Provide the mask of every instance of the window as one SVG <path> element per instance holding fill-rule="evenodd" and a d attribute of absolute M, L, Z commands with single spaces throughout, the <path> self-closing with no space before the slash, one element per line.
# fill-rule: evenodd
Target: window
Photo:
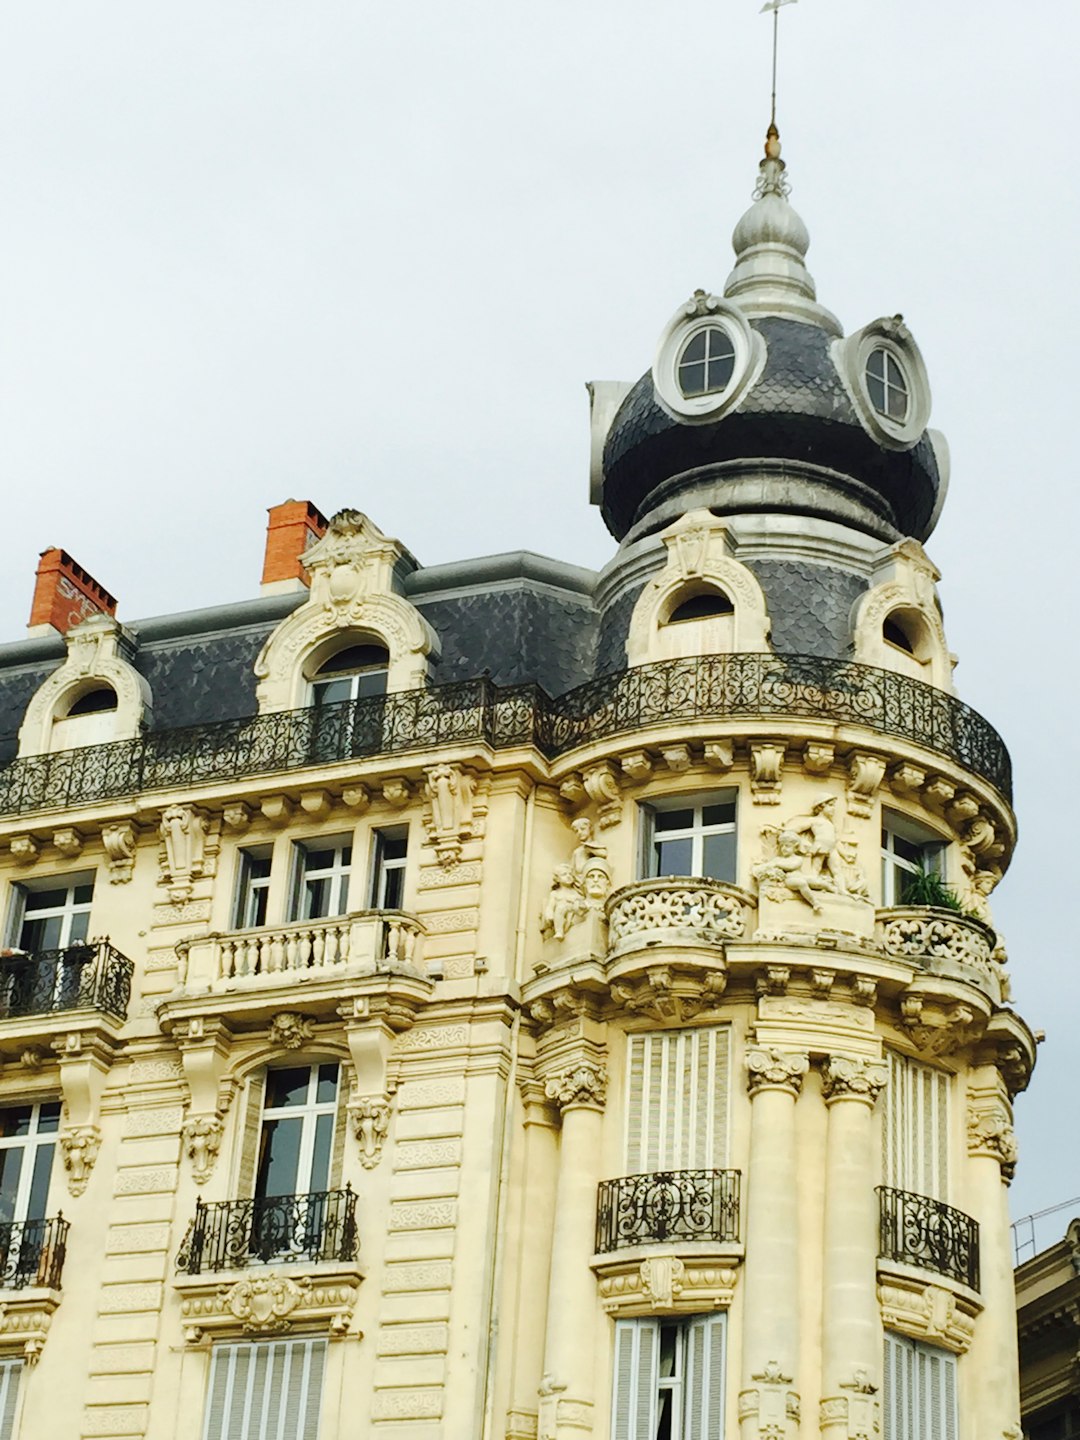
<path fill-rule="evenodd" d="M 57 949 L 77 944 L 87 938 L 93 890 L 93 876 L 80 875 L 51 880 L 42 885 L 16 887 L 16 898 L 10 930 L 11 942 L 15 948 L 28 952 Z"/>
<path fill-rule="evenodd" d="M 680 603 L 670 615 L 668 623 L 676 623 L 734 615 L 734 607 L 730 599 L 724 592 L 717 590 L 709 590 L 691 596 Z"/>
<path fill-rule="evenodd" d="M 734 883 L 736 854 L 736 801 L 734 793 L 712 795 L 699 799 L 685 798 L 646 807 L 646 872 L 648 876 L 704 877 Z"/>
<path fill-rule="evenodd" d="M 693 334 L 680 353 L 677 366 L 677 378 L 681 393 L 686 398 L 723 392 L 730 383 L 735 367 L 736 352 L 731 336 L 719 326 L 708 326 Z"/>
<path fill-rule="evenodd" d="M 878 347 L 871 351 L 866 364 L 866 383 L 871 402 L 878 413 L 889 419 L 901 424 L 907 419 L 909 403 L 909 388 L 905 373 L 898 360 L 889 349 Z"/>
<path fill-rule="evenodd" d="M 118 706 L 118 698 L 115 690 L 108 686 L 97 686 L 79 696 L 68 708 L 67 718 L 116 710 Z"/>
<path fill-rule="evenodd" d="M 889 1076 L 883 1107 L 883 1181 L 887 1186 L 946 1202 L 948 1198 L 949 1102 L 949 1075 L 915 1060 L 890 1051 L 887 1055 Z"/>
<path fill-rule="evenodd" d="M 203 1440 L 318 1440 L 319 1424 L 327 1342 L 321 1338 L 213 1345 Z"/>
<path fill-rule="evenodd" d="M 0 1223 L 39 1221 L 45 1218 L 61 1108 L 59 1101 L 0 1108 Z"/>
<path fill-rule="evenodd" d="M 881 837 L 882 881 L 882 905 L 886 907 L 909 903 L 909 894 L 917 877 L 924 873 L 942 876 L 945 843 L 902 816 L 887 814 L 883 818 Z"/>
<path fill-rule="evenodd" d="M 21 1377 L 24 1367 L 23 1360 L 7 1359 L 0 1362 L 0 1440 L 13 1440 L 14 1435 Z"/>
<path fill-rule="evenodd" d="M 329 841 L 318 845 L 297 845 L 297 871 L 292 919 L 305 920 L 327 918 L 343 915 L 347 909 L 352 850 L 351 843 Z"/>
<path fill-rule="evenodd" d="M 612 1440 L 713 1440 L 724 1433 L 725 1314 L 719 1313 L 678 1320 L 639 1319 L 616 1321 Z"/>
<path fill-rule="evenodd" d="M 627 1174 L 645 1174 L 667 1170 L 724 1168 L 727 1154 L 729 1074 L 729 1033 L 726 1027 L 699 1027 L 628 1035 L 625 1165 Z"/>
<path fill-rule="evenodd" d="M 957 1440 L 959 1429 L 957 1398 L 957 1358 L 947 1351 L 886 1331 L 883 1395 L 884 1440 Z"/>
<path fill-rule="evenodd" d="M 386 694 L 389 656 L 385 648 L 375 645 L 354 645 L 336 652 L 319 667 L 312 681 L 313 702 L 317 707 Z"/>
<path fill-rule="evenodd" d="M 374 837 L 374 852 L 370 904 L 373 909 L 403 909 L 404 886 L 407 857 L 407 831 L 403 829 L 376 830 Z"/>
<path fill-rule="evenodd" d="M 234 920 L 234 924 L 237 929 L 260 927 L 266 925 L 271 869 L 271 851 L 267 848 L 240 851 L 238 881 Z"/>
<path fill-rule="evenodd" d="M 339 1068 L 336 1062 L 268 1070 L 263 1103 L 256 1187 L 256 1197 L 277 1197 L 322 1192 L 328 1190 L 338 1096 Z"/>
<path fill-rule="evenodd" d="M 884 620 L 882 630 L 883 639 L 888 643 L 897 647 L 909 654 L 915 656 L 915 646 L 903 625 L 896 619 L 889 617 Z"/>

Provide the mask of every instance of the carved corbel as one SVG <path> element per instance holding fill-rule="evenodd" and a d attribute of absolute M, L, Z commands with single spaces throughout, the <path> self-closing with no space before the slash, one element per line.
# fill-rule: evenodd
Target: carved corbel
<path fill-rule="evenodd" d="M 871 1007 L 875 1006 L 877 995 L 877 981 L 874 977 L 863 975 L 853 975 L 850 982 L 850 993 L 852 1002 L 860 1006 Z"/>
<path fill-rule="evenodd" d="M 426 769 L 424 793 L 426 804 L 422 818 L 428 837 L 443 868 L 450 868 L 460 860 L 464 840 L 475 834 L 475 799 L 476 781 L 472 772 L 458 765 L 441 763 Z"/>
<path fill-rule="evenodd" d="M 251 822 L 251 808 L 243 802 L 233 802 L 225 806 L 222 813 L 222 820 L 224 828 L 231 833 L 242 833 L 247 830 Z"/>
<path fill-rule="evenodd" d="M 783 742 L 753 741 L 750 745 L 750 777 L 753 802 L 757 804 L 779 804 L 781 799 L 782 777 L 785 747 Z"/>
<path fill-rule="evenodd" d="M 963 1001 L 940 1000 L 917 993 L 906 993 L 901 1000 L 901 1024 L 921 1053 L 931 1056 L 944 1056 L 955 1053 L 978 1040 L 985 1028 L 987 1015 Z"/>
<path fill-rule="evenodd" d="M 341 796 L 346 807 L 361 814 L 369 808 L 371 800 L 371 792 L 368 786 L 361 783 L 357 783 L 345 787 Z"/>
<path fill-rule="evenodd" d="M 260 809 L 263 816 L 270 824 L 279 827 L 286 825 L 292 815 L 294 807 L 293 802 L 289 797 L 282 795 L 264 796 L 260 802 Z"/>
<path fill-rule="evenodd" d="M 755 979 L 755 992 L 759 997 L 763 995 L 782 995 L 786 994 L 790 981 L 790 967 L 778 965 L 766 965 L 763 973 Z"/>
<path fill-rule="evenodd" d="M 574 772 L 563 779 L 559 786 L 559 796 L 575 810 L 585 803 L 588 797 L 580 775 Z"/>
<path fill-rule="evenodd" d="M 314 1033 L 313 1021 L 297 1012 L 282 1011 L 272 1017 L 268 1033 L 268 1040 L 273 1047 L 292 1050 L 300 1048 L 311 1041 Z"/>
<path fill-rule="evenodd" d="M 103 826 L 101 834 L 102 842 L 106 855 L 110 883 L 118 884 L 130 881 L 134 866 L 137 847 L 137 832 L 134 826 L 129 820 Z"/>
<path fill-rule="evenodd" d="M 99 1151 L 101 1142 L 101 1132 L 96 1124 L 69 1125 L 65 1123 L 58 1136 L 70 1193 L 76 1198 L 85 1191 Z"/>
<path fill-rule="evenodd" d="M 400 776 L 387 778 L 381 785 L 381 792 L 385 801 L 395 809 L 402 809 L 410 802 L 411 788 L 408 779 Z"/>
<path fill-rule="evenodd" d="M 41 847 L 38 841 L 30 836 L 17 836 L 12 838 L 9 844 L 9 848 L 13 859 L 17 865 L 26 867 L 35 863 L 39 856 Z"/>
<path fill-rule="evenodd" d="M 83 836 L 75 827 L 63 827 L 55 832 L 53 836 L 53 843 L 58 852 L 66 858 L 77 858 L 83 849 Z"/>
<path fill-rule="evenodd" d="M 168 886 L 170 899 L 176 904 L 189 898 L 196 879 L 213 873 L 212 857 L 216 852 L 216 845 L 211 843 L 210 826 L 206 814 L 195 806 L 175 804 L 166 808 L 162 815 L 159 830 L 161 840 L 160 859 L 161 881 Z"/>
<path fill-rule="evenodd" d="M 224 1121 L 219 1113 L 189 1115 L 183 1125 L 182 1135 L 184 1150 L 192 1164 L 193 1177 L 197 1185 L 202 1185 L 211 1175 L 220 1150 L 224 1131 Z"/>
<path fill-rule="evenodd" d="M 920 792 L 926 779 L 926 771 L 907 762 L 903 762 L 892 769 L 889 777 L 892 790 L 896 793 L 903 796 L 916 795 Z"/>
<path fill-rule="evenodd" d="M 222 1020 L 200 1017 L 173 1023 L 171 1034 L 179 1049 L 181 1062 L 190 1096 L 189 1122 L 197 1118 L 217 1116 L 228 1106 L 231 1094 L 228 1068 L 232 1037 L 230 1028 Z"/>
<path fill-rule="evenodd" d="M 874 798 L 885 772 L 886 763 L 883 758 L 863 752 L 855 752 L 849 762 L 847 796 L 848 813 L 852 816 L 866 818 L 871 814 Z"/>
<path fill-rule="evenodd" d="M 583 782 L 587 795 L 598 807 L 598 820 L 601 828 L 608 828 L 619 823 L 622 817 L 622 796 L 614 764 L 608 760 L 589 767 L 583 774 Z"/>
<path fill-rule="evenodd" d="M 957 789 L 953 784 L 942 777 L 938 776 L 925 785 L 922 793 L 925 802 L 931 807 L 941 812 L 945 811 L 952 801 Z"/>
<path fill-rule="evenodd" d="M 358 1142 L 361 1163 L 366 1170 L 377 1167 L 389 1131 L 392 1094 L 387 1092 L 382 1094 L 368 1095 L 352 1094 L 348 1104 L 349 1118 L 353 1132 Z"/>
<path fill-rule="evenodd" d="M 979 814 L 979 805 L 977 799 L 969 792 L 960 792 L 948 808 L 948 819 L 959 830 Z"/>
<path fill-rule="evenodd" d="M 704 763 L 711 769 L 723 772 L 730 770 L 734 762 L 734 747 L 733 742 L 726 740 L 706 741 L 703 750 Z"/>
<path fill-rule="evenodd" d="M 314 789 L 301 793 L 299 798 L 301 808 L 307 816 L 316 819 L 324 819 L 328 817 L 333 807 L 333 797 L 326 789 Z"/>
<path fill-rule="evenodd" d="M 827 775 L 831 770 L 835 757 L 835 747 L 831 744 L 811 741 L 805 745 L 803 751 L 803 767 L 809 773 L 816 776 Z"/>
<path fill-rule="evenodd" d="M 621 757 L 620 764 L 622 771 L 631 783 L 642 783 L 648 780 L 652 774 L 653 766 L 651 758 L 645 750 L 637 750 L 629 753 Z"/>
<path fill-rule="evenodd" d="M 689 746 L 685 744 L 674 744 L 661 747 L 661 754 L 668 769 L 674 773 L 681 774 L 686 772 L 691 768 L 692 758 Z"/>

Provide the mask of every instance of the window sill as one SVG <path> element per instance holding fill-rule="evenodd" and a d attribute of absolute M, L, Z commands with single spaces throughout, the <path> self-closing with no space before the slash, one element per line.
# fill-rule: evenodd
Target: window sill
<path fill-rule="evenodd" d="M 27 1365 L 36 1365 L 48 1335 L 53 1315 L 61 1302 L 61 1290 L 47 1287 L 27 1287 L 18 1289 L 0 1289 L 0 1359 L 8 1359 L 21 1354 Z"/>
<path fill-rule="evenodd" d="M 191 1346 L 214 1339 L 287 1333 L 293 1329 L 327 1329 L 330 1338 L 344 1338 L 349 1335 L 359 1288 L 365 1272 L 359 1261 L 303 1261 L 276 1266 L 255 1266 L 241 1272 L 176 1275 L 172 1284 L 178 1296 L 185 1341 Z"/>
<path fill-rule="evenodd" d="M 978 1293 L 954 1279 L 896 1261 L 879 1259 L 877 1263 L 877 1293 L 885 1328 L 940 1346 L 956 1354 L 964 1354 L 969 1348 L 974 1336 L 976 1319 L 984 1307 Z"/>
<path fill-rule="evenodd" d="M 680 1241 L 674 1244 L 659 1242 L 593 1256 L 590 1265 L 597 1277 L 600 1301 L 605 1312 L 619 1318 L 667 1313 L 694 1314 L 731 1307 L 744 1252 L 742 1244 L 734 1242 Z"/>

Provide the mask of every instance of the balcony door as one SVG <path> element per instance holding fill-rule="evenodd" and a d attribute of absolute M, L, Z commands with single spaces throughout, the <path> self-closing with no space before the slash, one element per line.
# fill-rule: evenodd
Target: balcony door
<path fill-rule="evenodd" d="M 47 1260 L 46 1210 L 62 1106 L 58 1101 L 0 1109 L 0 1285 L 13 1286 L 34 1283 Z"/>
<path fill-rule="evenodd" d="M 321 1250 L 330 1207 L 328 1196 L 339 1094 L 339 1067 L 336 1062 L 268 1070 L 263 1101 L 253 1207 L 251 1249 L 262 1261 L 302 1253 L 317 1255 Z"/>
<path fill-rule="evenodd" d="M 89 948 L 81 948 L 87 937 L 93 892 L 93 877 L 83 876 L 52 880 L 42 887 L 19 887 L 9 932 L 14 953 L 0 966 L 0 1004 L 6 1014 L 17 1015 L 45 1010 L 71 1008 L 78 1004 L 82 971 L 92 955 Z"/>

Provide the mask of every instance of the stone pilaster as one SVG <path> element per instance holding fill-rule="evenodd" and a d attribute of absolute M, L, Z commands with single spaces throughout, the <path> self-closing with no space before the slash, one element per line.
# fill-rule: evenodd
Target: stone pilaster
<path fill-rule="evenodd" d="M 873 1109 L 877 1097 L 887 1080 L 887 1068 L 881 1060 L 831 1055 L 824 1066 L 824 1096 L 828 1108 L 823 1267 L 823 1363 L 820 1432 L 822 1440 L 872 1440 L 879 1434 L 882 1332 L 875 1285 L 878 1236 Z"/>
<path fill-rule="evenodd" d="M 748 1087 L 752 1104 L 750 1149 L 746 1203 L 746 1254 L 744 1291 L 743 1382 L 739 1398 L 740 1440 L 795 1440 L 799 1431 L 800 1405 L 796 1372 L 798 1353 L 798 1192 L 796 1162 L 795 1105 L 809 1063 L 807 1055 L 770 1048 L 751 1048 L 746 1057 Z"/>

